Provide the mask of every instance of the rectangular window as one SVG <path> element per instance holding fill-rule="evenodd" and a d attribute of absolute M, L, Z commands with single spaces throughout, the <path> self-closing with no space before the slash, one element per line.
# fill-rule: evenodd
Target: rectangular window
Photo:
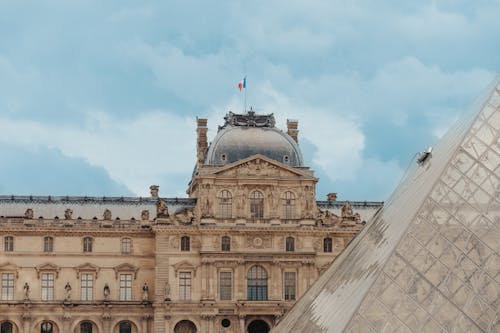
<path fill-rule="evenodd" d="M 294 272 L 285 272 L 284 275 L 284 294 L 285 300 L 295 300 L 296 298 L 296 273 Z"/>
<path fill-rule="evenodd" d="M 191 273 L 189 272 L 180 272 L 179 275 L 179 296 L 180 300 L 190 300 L 191 292 Z"/>
<path fill-rule="evenodd" d="M 54 274 L 52 273 L 42 273 L 41 276 L 41 293 L 42 291 L 41 297 L 43 301 L 50 301 L 54 300 Z"/>
<path fill-rule="evenodd" d="M 81 274 L 81 300 L 84 301 L 89 301 L 93 300 L 93 274 L 89 274 L 88 273 L 84 274 Z"/>
<path fill-rule="evenodd" d="M 125 238 L 121 240 L 121 253 L 124 254 L 130 254 L 131 252 L 131 239 L 129 238 Z"/>
<path fill-rule="evenodd" d="M 219 281 L 220 287 L 220 300 L 231 300 L 232 288 L 232 273 L 230 272 L 220 272 L 220 283 Z"/>
<path fill-rule="evenodd" d="M 8 236 L 4 237 L 4 251 L 7 252 L 13 252 L 14 244 L 14 238 L 11 236 Z"/>
<path fill-rule="evenodd" d="M 120 277 L 120 301 L 131 301 L 132 299 L 132 275 L 130 274 L 121 274 Z"/>
<path fill-rule="evenodd" d="M 14 298 L 14 274 L 12 273 L 2 273 L 2 282 L 1 299 L 4 300 L 13 300 Z"/>

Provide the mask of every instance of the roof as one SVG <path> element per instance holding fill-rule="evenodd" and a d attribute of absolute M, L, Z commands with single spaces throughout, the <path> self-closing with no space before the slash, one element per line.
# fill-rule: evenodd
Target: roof
<path fill-rule="evenodd" d="M 420 165 L 415 164 L 384 206 L 353 241 L 273 330 L 273 333 L 310 332 L 494 332 L 499 330 L 500 305 L 500 146 L 500 81 L 496 80 L 487 97 L 482 100 L 475 113 L 465 118 L 443 138 L 433 152 L 432 157 Z"/>

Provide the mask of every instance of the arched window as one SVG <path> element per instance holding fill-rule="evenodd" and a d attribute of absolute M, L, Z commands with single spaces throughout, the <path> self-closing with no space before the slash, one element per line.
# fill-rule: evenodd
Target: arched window
<path fill-rule="evenodd" d="M 287 237 L 286 240 L 286 251 L 289 252 L 294 252 L 295 248 L 295 241 L 293 237 Z"/>
<path fill-rule="evenodd" d="M 4 239 L 4 251 L 7 252 L 13 252 L 14 246 L 14 240 L 13 236 L 5 236 Z"/>
<path fill-rule="evenodd" d="M 83 241 L 83 252 L 92 252 L 93 250 L 93 241 L 92 237 L 85 237 Z"/>
<path fill-rule="evenodd" d="M 226 190 L 223 190 L 219 192 L 218 199 L 218 214 L 220 218 L 224 218 L 227 219 L 232 218 L 232 197 L 231 192 L 230 192 Z"/>
<path fill-rule="evenodd" d="M 88 322 L 85 322 L 80 324 L 80 333 L 92 333 L 92 323 Z"/>
<path fill-rule="evenodd" d="M 264 215 L 264 197 L 261 191 L 253 191 L 250 195 L 250 215 L 252 219 L 262 219 Z"/>
<path fill-rule="evenodd" d="M 13 327 L 12 323 L 8 322 L 3 322 L 0 327 L 0 333 L 13 333 Z"/>
<path fill-rule="evenodd" d="M 182 236 L 181 239 L 181 251 L 190 251 L 190 237 L 188 236 Z"/>
<path fill-rule="evenodd" d="M 53 333 L 53 324 L 45 321 L 41 325 L 41 333 Z"/>
<path fill-rule="evenodd" d="M 223 236 L 221 239 L 221 250 L 224 251 L 230 251 L 231 245 L 231 240 L 229 236 Z"/>
<path fill-rule="evenodd" d="M 49 253 L 53 252 L 53 238 L 49 236 L 45 237 L 44 238 L 44 252 Z"/>
<path fill-rule="evenodd" d="M 119 325 L 119 333 L 132 333 L 132 326 L 130 322 L 121 322 Z"/>
<path fill-rule="evenodd" d="M 121 241 L 121 253 L 124 254 L 130 254 L 131 252 L 132 240 L 129 238 L 123 238 Z"/>
<path fill-rule="evenodd" d="M 295 197 L 294 193 L 290 191 L 287 191 L 283 193 L 282 200 L 282 213 L 283 219 L 291 219 L 295 218 Z"/>
<path fill-rule="evenodd" d="M 251 267 L 248 273 L 247 278 L 247 299 L 252 301 L 256 301 L 267 300 L 268 296 L 267 295 L 267 272 L 261 265 L 256 265 Z"/>
<path fill-rule="evenodd" d="M 331 253 L 332 251 L 332 238 L 328 237 L 326 238 L 324 238 L 324 252 L 327 253 Z"/>

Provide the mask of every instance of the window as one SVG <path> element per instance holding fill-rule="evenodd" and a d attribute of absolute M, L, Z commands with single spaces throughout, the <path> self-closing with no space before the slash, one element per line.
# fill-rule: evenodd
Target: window
<path fill-rule="evenodd" d="M 282 200 L 282 213 L 283 219 L 291 219 L 295 218 L 295 196 L 293 192 L 289 191 L 283 193 Z"/>
<path fill-rule="evenodd" d="M 326 238 L 324 238 L 324 252 L 327 253 L 331 253 L 332 251 L 332 238 L 328 237 Z"/>
<path fill-rule="evenodd" d="M 119 326 L 119 333 L 132 333 L 132 326 L 130 322 L 121 322 Z"/>
<path fill-rule="evenodd" d="M 132 274 L 120 274 L 120 301 L 131 301 L 132 299 Z"/>
<path fill-rule="evenodd" d="M 218 214 L 220 218 L 232 218 L 232 196 L 230 192 L 226 190 L 221 190 L 223 191 L 219 192 L 218 199 Z"/>
<path fill-rule="evenodd" d="M 295 248 L 294 238 L 292 237 L 287 237 L 286 240 L 286 251 L 289 252 L 294 252 Z"/>
<path fill-rule="evenodd" d="M 42 291 L 41 297 L 43 301 L 50 301 L 54 300 L 54 274 L 52 273 L 42 273 L 41 276 L 41 293 Z"/>
<path fill-rule="evenodd" d="M 130 238 L 123 238 L 121 241 L 121 253 L 124 254 L 130 254 L 131 252 L 131 250 L 132 242 Z"/>
<path fill-rule="evenodd" d="M 13 333 L 13 327 L 12 323 L 8 322 L 3 322 L 0 326 L 0 333 Z"/>
<path fill-rule="evenodd" d="M 53 333 L 53 324 L 49 322 L 43 322 L 41 325 L 41 333 Z"/>
<path fill-rule="evenodd" d="M 85 322 L 80 324 L 80 333 L 92 333 L 92 323 L 88 322 Z"/>
<path fill-rule="evenodd" d="M 221 250 L 229 252 L 230 250 L 231 245 L 231 241 L 230 237 L 226 236 L 223 236 L 221 239 Z"/>
<path fill-rule="evenodd" d="M 93 300 L 93 285 L 94 275 L 90 273 L 84 273 L 82 274 L 81 275 L 81 300 L 84 301 L 89 301 Z"/>
<path fill-rule="evenodd" d="M 247 278 L 247 299 L 254 301 L 267 300 L 267 272 L 261 265 L 257 265 L 250 268 Z"/>
<path fill-rule="evenodd" d="M 44 237 L 44 251 L 45 253 L 49 253 L 53 252 L 53 238 L 48 236 L 46 237 Z"/>
<path fill-rule="evenodd" d="M 1 299 L 4 300 L 13 300 L 14 298 L 14 274 L 12 273 L 2 273 L 1 279 L 2 277 L 1 295 Z"/>
<path fill-rule="evenodd" d="M 7 252 L 13 252 L 14 246 L 14 240 L 13 236 L 5 236 L 4 239 L 4 251 Z"/>
<path fill-rule="evenodd" d="M 181 251 L 190 251 L 190 237 L 188 236 L 182 236 L 181 239 Z"/>
<path fill-rule="evenodd" d="M 294 272 L 285 272 L 284 275 L 284 296 L 285 300 L 295 300 L 296 298 L 296 273 Z"/>
<path fill-rule="evenodd" d="M 259 191 L 253 191 L 250 195 L 250 214 L 251 218 L 256 219 L 262 219 L 264 214 L 263 215 L 264 209 L 264 199 L 263 194 Z"/>
<path fill-rule="evenodd" d="M 92 252 L 93 250 L 93 239 L 90 237 L 85 237 L 83 243 L 83 252 Z"/>
<path fill-rule="evenodd" d="M 220 300 L 231 300 L 232 290 L 232 273 L 230 272 L 220 272 L 219 276 L 220 280 L 219 282 L 220 286 Z"/>
<path fill-rule="evenodd" d="M 191 292 L 191 272 L 179 272 L 179 296 L 180 300 L 190 300 Z"/>

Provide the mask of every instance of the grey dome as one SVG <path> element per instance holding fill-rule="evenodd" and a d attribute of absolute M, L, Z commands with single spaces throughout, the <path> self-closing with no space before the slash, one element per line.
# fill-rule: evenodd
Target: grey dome
<path fill-rule="evenodd" d="M 287 134 L 278 129 L 273 126 L 266 127 L 236 126 L 227 124 L 221 128 L 211 144 L 208 150 L 205 164 L 214 165 L 222 165 L 234 162 L 251 156 L 257 154 L 261 154 L 282 163 L 297 167 L 303 166 L 303 158 L 298 144 Z"/>

